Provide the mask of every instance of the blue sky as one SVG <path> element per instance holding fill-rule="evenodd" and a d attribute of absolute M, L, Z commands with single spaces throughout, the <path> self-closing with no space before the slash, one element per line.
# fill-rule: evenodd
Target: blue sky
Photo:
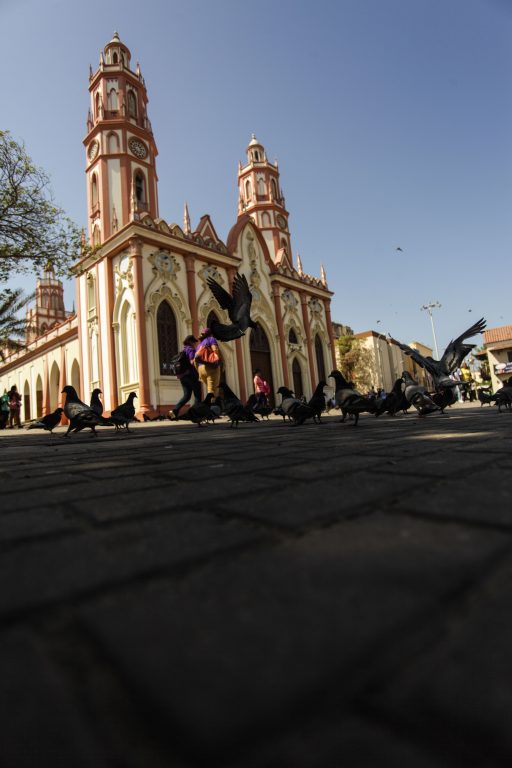
<path fill-rule="evenodd" d="M 207 212 L 224 241 L 237 216 L 236 173 L 252 131 L 265 146 L 270 159 L 278 159 L 290 220 L 293 254 L 300 253 L 305 271 L 318 276 L 323 262 L 333 297 L 333 318 L 360 331 L 374 328 L 404 341 L 433 342 L 429 318 L 419 307 L 433 299 L 443 305 L 434 314 L 440 348 L 482 315 L 491 327 L 510 323 L 512 171 L 512 3 L 507 0 L 262 0 L 148 0 L 142 1 L 0 0 L 0 46 L 3 72 L 0 126 L 25 142 L 29 155 L 49 172 L 57 201 L 81 227 L 86 224 L 84 135 L 87 111 L 89 63 L 96 69 L 100 51 L 116 29 L 140 64 L 149 92 L 149 113 L 159 152 L 158 160 L 160 215 L 168 221 L 182 222 L 184 200 L 188 201 L 193 225 Z M 12 283 L 30 289 L 34 281 L 15 278 Z M 71 285 L 66 292 L 69 307 L 74 294 Z"/>

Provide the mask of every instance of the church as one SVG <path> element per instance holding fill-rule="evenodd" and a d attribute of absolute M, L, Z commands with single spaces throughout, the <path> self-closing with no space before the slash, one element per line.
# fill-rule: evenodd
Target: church
<path fill-rule="evenodd" d="M 181 384 L 169 371 L 169 363 L 188 334 L 196 335 L 214 319 L 229 323 L 227 313 L 219 307 L 206 282 L 211 276 L 230 293 L 235 273 L 245 274 L 253 297 L 251 315 L 257 326 L 235 341 L 220 343 L 226 383 L 245 401 L 253 390 L 253 370 L 260 367 L 274 394 L 282 383 L 306 398 L 335 365 L 335 346 L 330 310 L 331 296 L 323 267 L 318 278 L 305 273 L 299 256 L 293 259 L 288 213 L 282 192 L 278 164 L 269 162 L 265 148 L 253 134 L 246 150 L 246 161 L 238 166 L 238 216 L 224 243 L 207 213 L 192 227 L 186 203 L 181 227 L 160 217 L 156 160 L 158 152 L 147 109 L 147 91 L 140 67 L 132 68 L 130 51 L 116 33 L 101 53 L 98 70 L 89 74 L 90 103 L 85 148 L 89 245 L 73 269 L 76 286 L 76 312 L 65 311 L 62 284 L 50 271 L 37 281 L 35 306 L 28 315 L 31 327 L 25 350 L 9 356 L 0 369 L 0 392 L 15 384 L 23 398 L 21 418 L 26 421 L 44 415 L 62 404 L 61 389 L 71 383 L 87 403 L 93 388 L 101 388 L 106 413 L 124 401 L 130 391 L 136 391 L 138 413 L 166 413 L 181 397 Z"/>

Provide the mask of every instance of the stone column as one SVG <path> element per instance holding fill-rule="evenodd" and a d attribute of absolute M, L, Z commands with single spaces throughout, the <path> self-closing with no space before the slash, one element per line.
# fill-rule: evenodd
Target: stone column
<path fill-rule="evenodd" d="M 315 377 L 312 348 L 311 331 L 308 313 L 308 307 L 307 302 L 308 296 L 301 291 L 300 294 L 301 305 L 303 322 L 306 335 L 309 369 L 311 386 L 314 387 Z"/>
<path fill-rule="evenodd" d="M 334 336 L 330 308 L 331 303 L 330 299 L 324 299 L 324 304 L 327 332 L 329 337 L 331 348 L 331 355 L 333 367 L 333 371 L 336 368 L 335 341 Z"/>
<path fill-rule="evenodd" d="M 116 363 L 114 330 L 113 325 L 113 314 L 115 301 L 114 294 L 113 263 L 111 259 L 107 259 L 105 266 L 106 279 L 107 283 L 106 290 L 106 311 L 108 326 L 105 330 L 110 374 L 110 382 L 111 388 L 108 394 L 109 399 L 105 409 L 112 411 L 119 405 L 118 398 L 117 373 Z"/>
<path fill-rule="evenodd" d="M 61 347 L 60 368 L 59 386 L 58 401 L 58 407 L 64 407 L 64 403 L 67 395 L 61 393 L 65 385 L 66 387 L 66 382 L 67 378 L 66 373 L 66 354 L 64 346 Z M 67 424 L 68 422 L 67 418 L 62 413 L 61 420 L 61 424 Z"/>
<path fill-rule="evenodd" d="M 138 238 L 134 238 L 130 241 L 133 276 L 133 288 L 135 304 L 136 324 L 137 353 L 139 376 L 139 394 L 138 411 L 143 412 L 150 410 L 149 395 L 149 376 L 147 355 L 146 322 L 144 303 L 143 268 L 142 259 L 142 241 Z"/>
<path fill-rule="evenodd" d="M 277 324 L 278 328 L 280 349 L 284 382 L 284 386 L 289 387 L 289 378 L 286 354 L 283 322 L 280 292 L 280 285 L 276 282 L 272 282 L 272 290 Z"/>
<path fill-rule="evenodd" d="M 187 285 L 188 301 L 190 309 L 192 321 L 192 332 L 196 338 L 199 334 L 199 324 L 197 302 L 195 279 L 195 260 L 194 256 L 189 254 L 185 256 L 186 273 L 187 281 Z"/>

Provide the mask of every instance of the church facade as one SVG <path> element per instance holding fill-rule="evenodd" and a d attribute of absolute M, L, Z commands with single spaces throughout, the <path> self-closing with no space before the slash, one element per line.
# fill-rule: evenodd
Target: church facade
<path fill-rule="evenodd" d="M 0 370 L 0 390 L 16 384 L 23 398 L 25 421 L 50 411 L 60 403 L 62 386 L 72 383 L 87 402 L 93 388 L 100 387 L 107 413 L 125 400 L 129 392 L 136 391 L 139 412 L 167 411 L 181 397 L 181 385 L 169 372 L 169 362 L 187 335 L 208 326 L 213 316 L 221 322 L 230 322 L 207 287 L 206 279 L 211 276 L 229 291 L 236 272 L 246 275 L 253 298 L 251 316 L 258 326 L 236 341 L 220 344 L 226 382 L 245 400 L 252 392 L 253 369 L 261 368 L 274 393 L 281 384 L 309 397 L 319 380 L 326 377 L 335 363 L 335 347 L 330 311 L 331 296 L 323 267 L 318 278 L 305 273 L 299 256 L 293 261 L 289 222 L 277 163 L 269 163 L 264 146 L 253 136 L 247 147 L 247 161 L 238 168 L 239 201 L 237 219 L 225 242 L 220 239 L 208 214 L 192 229 L 186 204 L 181 227 L 160 217 L 158 201 L 157 148 L 147 110 L 147 90 L 139 65 L 133 71 L 130 52 L 116 33 L 101 54 L 99 69 L 89 77 L 90 106 L 85 146 L 89 237 L 90 246 L 74 268 L 76 284 L 76 315 L 64 311 L 61 285 L 50 272 L 38 281 L 36 305 L 31 318 L 35 330 L 25 351 L 10 356 Z"/>

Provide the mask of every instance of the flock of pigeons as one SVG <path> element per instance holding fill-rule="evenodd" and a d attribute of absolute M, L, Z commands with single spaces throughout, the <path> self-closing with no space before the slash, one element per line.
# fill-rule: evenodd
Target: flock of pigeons
<path fill-rule="evenodd" d="M 357 391 L 337 369 L 329 373 L 335 384 L 335 403 L 342 413 L 342 422 L 351 417 L 356 427 L 361 413 L 370 413 L 378 417 L 385 413 L 393 416 L 399 412 L 405 412 L 413 406 L 421 417 L 437 411 L 444 412 L 445 408 L 456 401 L 456 388 L 459 384 L 451 376 L 474 345 L 463 343 L 468 338 L 482 332 L 486 322 L 482 318 L 449 344 L 440 360 L 422 356 L 418 351 L 404 344 L 398 345 L 418 364 L 429 372 L 433 381 L 433 389 L 429 390 L 415 381 L 407 371 L 403 372 L 385 398 L 372 398 Z M 238 427 L 240 422 L 256 422 L 263 418 L 268 418 L 271 413 L 278 414 L 299 426 L 309 419 L 321 424 L 321 415 L 326 409 L 325 383 L 322 379 L 318 384 L 310 400 L 297 397 L 288 387 L 282 386 L 276 391 L 281 397 L 281 404 L 273 410 L 269 405 L 257 403 L 253 394 L 245 405 L 226 383 L 221 384 L 219 396 L 215 398 L 211 393 L 201 402 L 190 407 L 180 420 L 190 421 L 200 427 L 225 416 L 232 426 Z M 53 433 L 53 429 L 60 423 L 62 412 L 70 422 L 64 437 L 88 428 L 95 437 L 97 426 L 112 426 L 118 431 L 122 429 L 129 431 L 129 422 L 135 420 L 134 391 L 129 394 L 127 401 L 112 411 L 108 417 L 103 416 L 103 406 L 99 397 L 101 390 L 93 390 L 89 406 L 80 400 L 75 389 L 71 385 L 63 388 L 66 399 L 63 408 L 58 408 L 51 414 L 29 425 L 28 429 L 41 428 Z M 512 377 L 498 393 L 490 398 L 500 406 L 512 407 Z M 246 292 L 242 285 L 241 293 Z"/>
<path fill-rule="evenodd" d="M 436 411 L 442 411 L 457 400 L 456 387 L 460 385 L 451 377 L 474 345 L 464 343 L 465 339 L 482 332 L 487 324 L 482 318 L 449 344 L 440 360 L 435 360 L 404 344 L 399 344 L 400 348 L 431 375 L 434 389 L 429 390 L 415 381 L 406 370 L 396 381 L 391 391 L 384 399 L 371 398 L 356 391 L 351 383 L 346 380 L 340 371 L 333 370 L 329 376 L 335 381 L 335 402 L 342 412 L 342 422 L 349 416 L 356 427 L 361 413 L 371 413 L 378 417 L 384 413 L 394 414 L 414 407 L 421 417 Z M 255 402 L 253 395 L 245 405 L 226 383 L 221 385 L 219 398 L 210 393 L 201 403 L 193 405 L 180 419 L 190 421 L 200 426 L 226 416 L 232 428 L 242 422 L 255 422 L 275 412 L 299 426 L 309 419 L 320 423 L 322 413 L 326 410 L 325 381 L 320 381 L 309 402 L 296 396 L 288 387 L 281 386 L 277 391 L 281 396 L 281 403 L 276 409 Z M 72 385 L 63 388 L 66 400 L 63 407 L 29 425 L 29 429 L 42 428 L 51 432 L 60 423 L 63 412 L 70 423 L 64 437 L 87 428 L 96 436 L 96 426 L 114 426 L 117 431 L 124 428 L 127 432 L 130 421 L 135 420 L 134 392 L 130 393 L 127 401 L 114 410 L 108 417 L 104 417 L 99 388 L 94 390 L 89 405 L 81 401 Z M 207 282 L 220 307 L 228 312 L 230 324 L 212 321 L 211 332 L 217 339 L 227 342 L 244 336 L 247 329 L 257 327 L 250 315 L 252 297 L 246 277 L 237 273 L 232 284 L 232 294 L 228 293 L 217 281 L 210 277 Z M 492 397 L 501 406 L 512 407 L 512 377 L 509 384 Z"/>

